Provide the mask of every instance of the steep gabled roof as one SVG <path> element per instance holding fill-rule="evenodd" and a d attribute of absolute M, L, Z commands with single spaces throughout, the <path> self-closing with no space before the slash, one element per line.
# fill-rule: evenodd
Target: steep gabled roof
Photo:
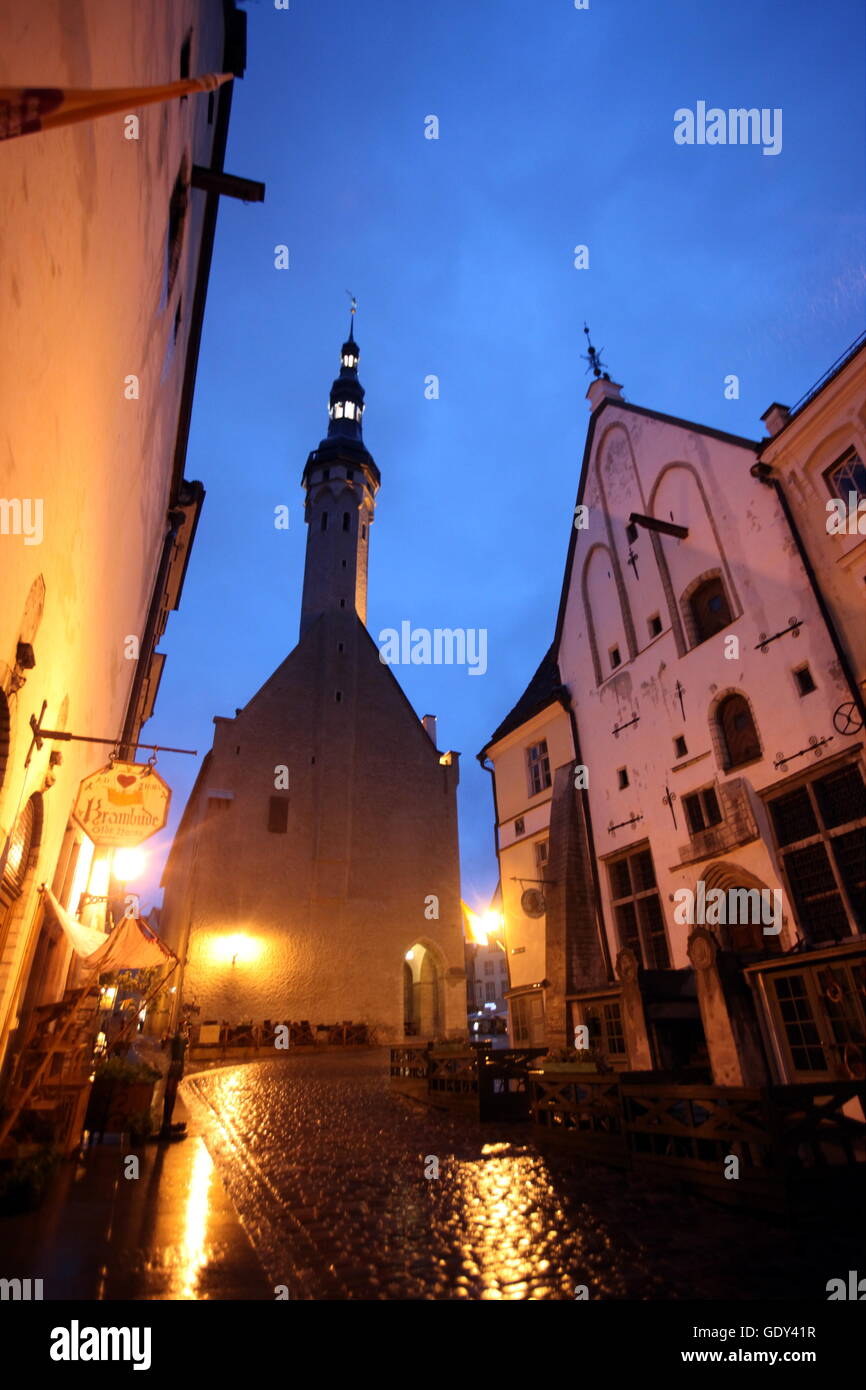
<path fill-rule="evenodd" d="M 526 688 L 503 722 L 499 725 L 482 751 L 482 756 L 489 747 L 519 727 L 554 701 L 558 700 L 562 691 L 562 685 L 553 645 L 551 645 Z"/>
<path fill-rule="evenodd" d="M 577 491 L 577 505 L 582 502 L 596 430 L 606 409 L 613 409 L 639 415 L 739 446 L 756 453 L 760 451 L 760 442 L 643 407 L 618 399 L 606 398 L 592 413 L 587 433 Z M 552 652 L 558 654 L 579 530 L 571 525 L 570 534 Z"/>

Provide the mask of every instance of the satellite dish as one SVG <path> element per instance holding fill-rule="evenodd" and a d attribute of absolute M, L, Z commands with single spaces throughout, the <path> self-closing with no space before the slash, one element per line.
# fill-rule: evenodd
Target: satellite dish
<path fill-rule="evenodd" d="M 534 918 L 542 917 L 547 909 L 543 893 L 538 888 L 528 888 L 523 891 L 521 898 L 521 907 L 525 915 Z"/>

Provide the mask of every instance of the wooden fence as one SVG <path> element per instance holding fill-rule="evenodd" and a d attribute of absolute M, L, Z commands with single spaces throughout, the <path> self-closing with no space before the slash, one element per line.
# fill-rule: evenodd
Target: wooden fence
<path fill-rule="evenodd" d="M 639 1084 L 604 1075 L 546 1071 L 531 1074 L 531 1116 L 545 1136 L 561 1138 L 575 1151 L 588 1158 L 629 1169 L 654 1181 L 679 1182 L 711 1192 L 717 1198 L 779 1211 L 814 1206 L 817 1211 L 831 1195 L 845 1204 L 862 1181 L 866 1127 L 856 1113 L 863 1093 L 858 1083 L 825 1083 L 757 1088 L 730 1088 L 702 1085 Z"/>
<path fill-rule="evenodd" d="M 782 1214 L 795 1211 L 818 1213 L 850 1206 L 862 1186 L 866 1140 L 861 1087 L 856 1081 L 745 1088 L 716 1087 L 696 1081 L 675 1085 L 663 1077 L 638 1081 L 636 1077 L 538 1066 L 545 1049 L 495 1049 L 408 1043 L 390 1049 L 391 1088 L 408 1095 L 492 1121 L 532 1119 L 540 1141 L 552 1140 L 584 1158 L 628 1170 L 653 1182 L 682 1185 L 727 1202 Z"/>

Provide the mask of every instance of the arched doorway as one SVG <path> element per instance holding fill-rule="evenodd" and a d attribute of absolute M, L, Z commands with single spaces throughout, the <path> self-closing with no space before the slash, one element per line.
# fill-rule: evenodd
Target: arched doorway
<path fill-rule="evenodd" d="M 438 950 L 429 943 L 418 941 L 405 954 L 403 965 L 404 1033 L 408 1037 L 437 1038 L 443 1031 L 444 1008 L 443 993 L 443 967 Z"/>
<path fill-rule="evenodd" d="M 765 883 L 749 871 L 736 864 L 717 860 L 704 870 L 703 877 L 706 892 L 715 889 L 723 891 L 726 895 L 725 921 L 710 928 L 716 936 L 722 949 L 741 955 L 761 955 L 781 952 L 781 932 L 765 932 L 764 927 L 775 923 L 765 921 L 775 903 L 773 896 Z"/>

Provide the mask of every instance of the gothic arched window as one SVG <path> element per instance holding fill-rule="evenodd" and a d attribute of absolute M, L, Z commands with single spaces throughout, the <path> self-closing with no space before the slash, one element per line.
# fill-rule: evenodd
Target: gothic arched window
<path fill-rule="evenodd" d="M 721 736 L 726 768 L 732 769 L 761 757 L 762 751 L 756 727 L 747 701 L 742 695 L 735 693 L 726 697 L 717 708 L 716 718 Z"/>
<path fill-rule="evenodd" d="M 350 527 L 350 512 L 343 512 L 342 528 L 344 532 L 349 531 Z"/>
<path fill-rule="evenodd" d="M 703 642 L 730 624 L 733 618 L 720 575 L 714 575 L 703 581 L 690 595 L 688 601 L 692 619 L 696 644 Z"/>

